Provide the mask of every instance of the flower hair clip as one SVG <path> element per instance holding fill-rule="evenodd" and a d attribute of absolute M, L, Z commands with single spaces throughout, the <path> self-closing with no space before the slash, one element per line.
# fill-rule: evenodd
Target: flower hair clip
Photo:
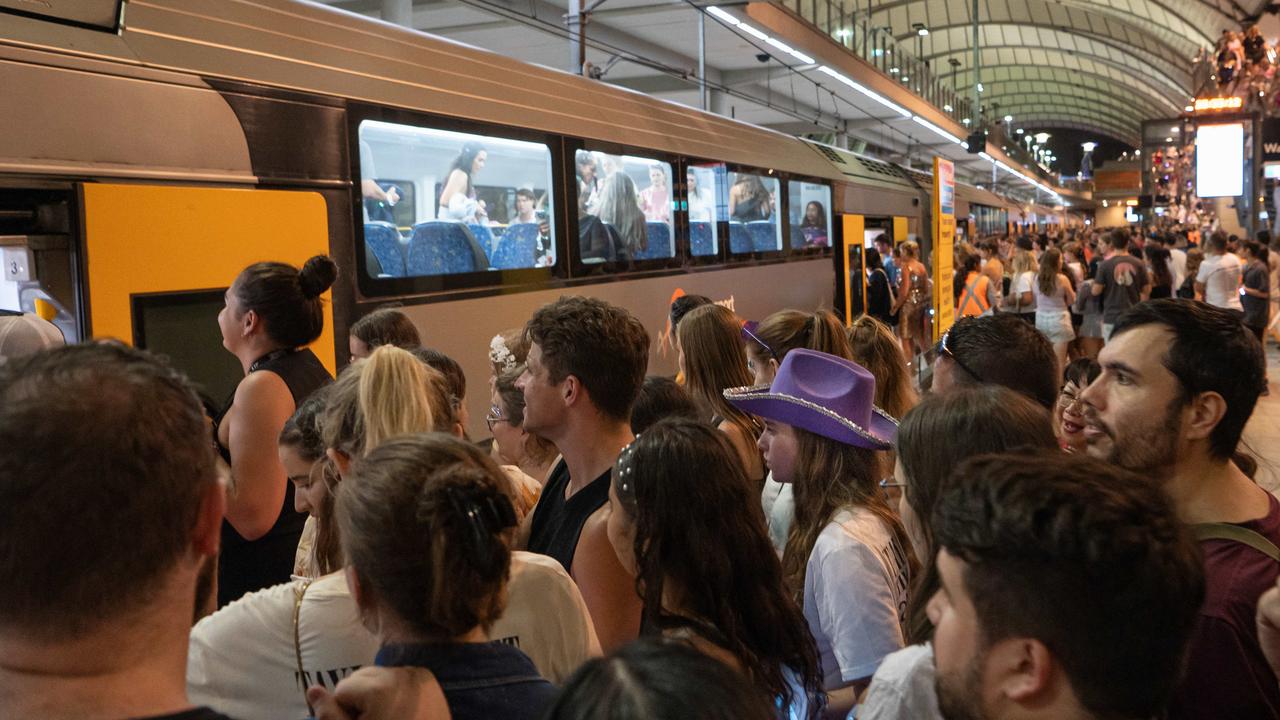
<path fill-rule="evenodd" d="M 516 359 L 507 346 L 501 334 L 493 336 L 489 348 L 489 358 L 494 365 L 500 368 L 502 372 L 513 370 L 518 364 Z"/>

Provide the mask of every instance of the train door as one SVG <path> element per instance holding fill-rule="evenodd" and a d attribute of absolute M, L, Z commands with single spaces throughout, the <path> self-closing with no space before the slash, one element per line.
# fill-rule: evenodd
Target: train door
<path fill-rule="evenodd" d="M 846 325 L 850 325 L 856 317 L 866 312 L 866 275 L 864 269 L 864 255 L 865 241 L 864 226 L 865 220 L 864 216 L 855 214 L 844 214 L 839 217 L 842 233 L 833 258 L 835 269 L 835 282 L 834 303 L 837 314 L 841 315 Z"/>
<path fill-rule="evenodd" d="M 13 240 L 4 250 L 6 262 L 10 255 L 33 258 L 32 267 L 20 283 L 5 283 L 10 295 L 17 289 L 17 306 L 24 310 L 34 310 L 37 298 L 56 309 L 56 322 L 71 342 L 89 338 L 112 338 L 165 355 L 211 397 L 221 402 L 244 374 L 237 360 L 222 348 L 217 315 L 223 305 L 223 293 L 241 269 L 254 262 L 272 260 L 300 266 L 309 256 L 330 252 L 326 199 L 318 192 L 135 184 L 83 183 L 46 198 L 42 205 L 32 191 L 24 215 L 30 228 L 23 252 Z M 331 372 L 335 369 L 333 314 L 326 294 L 324 332 L 312 349 Z M 0 196 L 16 204 L 22 194 L 0 190 Z M 0 295 L 5 307 L 14 303 Z"/>

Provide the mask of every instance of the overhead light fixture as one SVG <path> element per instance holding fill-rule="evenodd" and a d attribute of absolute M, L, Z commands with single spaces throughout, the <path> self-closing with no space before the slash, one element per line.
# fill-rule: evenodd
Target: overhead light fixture
<path fill-rule="evenodd" d="M 994 158 L 984 151 L 978 153 L 980 157 L 990 162 L 995 163 Z"/>
<path fill-rule="evenodd" d="M 1021 135 L 1025 134 L 1025 129 L 1023 128 L 1017 128 L 1015 132 L 1017 133 L 1015 134 Z"/>
<path fill-rule="evenodd" d="M 744 22 L 739 22 L 738 27 L 746 33 L 763 41 L 768 41 L 769 37 L 767 34 Z"/>
<path fill-rule="evenodd" d="M 896 74 L 900 72 L 899 68 L 895 66 L 890 68 L 889 71 L 892 74 Z"/>
<path fill-rule="evenodd" d="M 1038 144 L 1044 145 L 1051 136 L 1051 134 L 1044 132 L 1040 132 L 1034 136 Z"/>
<path fill-rule="evenodd" d="M 706 11 L 715 17 L 732 26 L 740 26 L 740 21 L 727 12 L 715 6 L 707 6 Z"/>
<path fill-rule="evenodd" d="M 834 35 L 838 38 L 847 38 L 852 36 L 852 30 L 848 28 L 840 28 L 835 31 Z"/>
<path fill-rule="evenodd" d="M 912 115 L 912 120 L 930 130 L 941 137 L 958 144 L 964 144 L 963 140 L 919 116 Z"/>
<path fill-rule="evenodd" d="M 765 42 L 785 52 L 805 64 L 812 64 L 816 61 L 809 56 L 772 37 L 767 37 Z"/>
<path fill-rule="evenodd" d="M 827 66 L 823 65 L 816 68 L 821 72 L 833 78 L 875 101 L 905 118 L 913 117 L 911 112 L 856 82 L 839 72 Z"/>
<path fill-rule="evenodd" d="M 901 76 L 901 81 L 904 83 L 909 82 L 909 77 L 905 75 Z"/>
<path fill-rule="evenodd" d="M 1180 128 L 1175 126 L 1170 129 L 1170 133 L 1171 133 L 1175 134 L 1180 132 Z"/>
<path fill-rule="evenodd" d="M 1171 137 L 1166 137 L 1165 140 L 1166 143 L 1171 143 L 1173 142 L 1173 138 Z"/>
<path fill-rule="evenodd" d="M 1098 145 L 1098 143 L 1091 141 L 1082 143 L 1082 147 L 1084 152 L 1088 153 L 1093 151 Z"/>
<path fill-rule="evenodd" d="M 929 35 L 929 31 L 925 24 L 916 22 L 912 24 L 912 28 L 915 30 L 917 35 L 921 37 Z"/>
<path fill-rule="evenodd" d="M 944 104 L 943 108 L 945 112 L 953 112 L 953 107 L 949 104 Z"/>
<path fill-rule="evenodd" d="M 1003 118 L 1004 122 L 1008 123 L 1012 122 L 1014 116 L 1010 115 L 1005 115 Z"/>
<path fill-rule="evenodd" d="M 970 125 L 971 121 L 970 118 L 963 118 L 961 122 L 965 125 Z"/>
<path fill-rule="evenodd" d="M 985 90 L 983 83 L 979 82 L 978 84 L 977 82 L 977 91 L 980 93 L 984 92 Z"/>
<path fill-rule="evenodd" d="M 1188 112 L 1189 113 L 1194 111 L 1194 106 L 1192 105 L 1188 105 L 1184 107 L 1184 112 Z"/>

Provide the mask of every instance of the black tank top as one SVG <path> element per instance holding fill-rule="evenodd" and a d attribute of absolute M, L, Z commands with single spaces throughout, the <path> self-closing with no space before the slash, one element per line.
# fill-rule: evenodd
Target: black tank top
<path fill-rule="evenodd" d="M 608 501 L 611 470 L 604 473 L 566 500 L 565 490 L 571 480 L 566 462 L 561 460 L 552 473 L 541 494 L 541 498 L 534 511 L 528 547 L 528 551 L 549 556 L 560 562 L 566 572 L 570 572 L 579 537 L 586 520 Z"/>
<path fill-rule="evenodd" d="M 288 581 L 292 573 L 297 547 L 307 515 L 294 510 L 294 484 L 286 480 L 286 493 L 276 522 L 264 536 L 254 541 L 247 540 L 236 531 L 229 522 L 223 521 L 218 579 L 218 606 L 222 607 L 248 593 Z M 292 350 L 283 349 L 272 352 L 256 361 L 249 367 L 249 372 L 270 371 L 282 378 L 292 395 L 296 409 L 313 391 L 332 381 L 332 377 L 310 349 Z M 216 421 L 220 424 L 234 402 L 234 391 Z M 219 451 L 227 462 L 231 461 L 229 449 L 219 445 Z"/>

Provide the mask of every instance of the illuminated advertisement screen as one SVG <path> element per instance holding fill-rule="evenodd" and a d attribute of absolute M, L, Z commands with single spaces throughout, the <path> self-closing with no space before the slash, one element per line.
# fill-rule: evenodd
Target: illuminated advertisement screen
<path fill-rule="evenodd" d="M 1243 125 L 1239 123 L 1216 125 L 1203 125 L 1198 128 L 1196 140 L 1196 194 L 1202 198 L 1243 195 L 1244 168 Z"/>

